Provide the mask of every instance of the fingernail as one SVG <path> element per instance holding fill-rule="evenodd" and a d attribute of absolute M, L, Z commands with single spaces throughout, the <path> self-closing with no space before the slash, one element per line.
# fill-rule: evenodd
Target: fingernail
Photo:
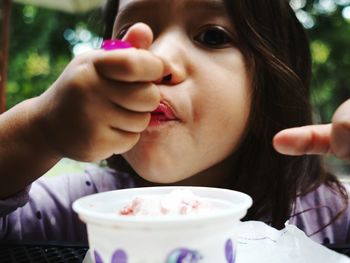
<path fill-rule="evenodd" d="M 121 49 L 131 48 L 132 46 L 129 42 L 121 40 L 104 40 L 102 44 L 102 49 L 106 50 L 110 50 Z"/>

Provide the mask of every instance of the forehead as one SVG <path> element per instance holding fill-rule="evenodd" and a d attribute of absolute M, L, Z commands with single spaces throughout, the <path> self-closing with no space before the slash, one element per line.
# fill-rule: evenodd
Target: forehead
<path fill-rule="evenodd" d="M 119 12 L 125 12 L 145 10 L 149 10 L 149 8 L 157 12 L 161 8 L 169 10 L 192 10 L 200 8 L 209 9 L 213 11 L 225 11 L 224 4 L 222 0 L 120 0 L 119 8 Z"/>

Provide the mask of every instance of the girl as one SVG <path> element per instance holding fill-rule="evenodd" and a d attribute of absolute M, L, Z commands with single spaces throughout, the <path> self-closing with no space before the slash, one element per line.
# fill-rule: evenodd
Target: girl
<path fill-rule="evenodd" d="M 346 213 L 348 200 L 346 189 L 324 169 L 320 158 L 312 155 L 293 157 L 283 156 L 275 151 L 272 144 L 273 136 L 280 130 L 291 127 L 311 124 L 311 109 L 309 101 L 310 67 L 310 55 L 307 38 L 287 1 L 263 0 L 249 0 L 223 1 L 217 0 L 110 0 L 106 5 L 106 38 L 123 39 L 135 48 L 109 51 L 101 50 L 90 52 L 73 59 L 55 83 L 39 97 L 23 102 L 0 116 L 0 172 L 1 213 L 3 217 L 0 234 L 2 239 L 87 241 L 83 225 L 71 209 L 72 202 L 81 196 L 103 191 L 132 187 L 169 184 L 184 185 L 198 185 L 228 188 L 244 192 L 252 196 L 254 203 L 244 220 L 261 220 L 277 228 L 283 228 L 286 221 L 295 224 L 318 242 L 343 243 L 349 241 L 348 232 L 349 211 Z M 108 158 L 109 168 L 88 169 L 84 174 L 37 179 L 63 157 L 67 157 L 81 161 L 95 161 Z M 282 146 L 288 136 L 281 134 L 275 139 L 276 147 Z"/>

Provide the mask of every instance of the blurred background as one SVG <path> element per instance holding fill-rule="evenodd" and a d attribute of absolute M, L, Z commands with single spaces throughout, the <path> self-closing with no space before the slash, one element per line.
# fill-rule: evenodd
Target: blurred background
<path fill-rule="evenodd" d="M 87 50 L 99 48 L 102 42 L 101 33 L 103 29 L 101 18 L 101 7 L 103 0 L 62 0 L 58 1 L 42 0 L 16 0 L 12 5 L 10 24 L 10 32 L 9 59 L 6 92 L 6 109 L 10 108 L 24 99 L 39 95 L 52 84 L 65 67 L 71 58 Z M 350 97 L 350 0 L 291 0 L 290 3 L 300 21 L 306 29 L 309 35 L 313 59 L 313 102 L 315 110 L 315 117 L 320 124 L 329 122 L 334 111 L 341 103 Z M 64 159 L 48 175 L 58 174 L 62 171 L 77 171 L 84 168 L 84 164 Z M 350 166 L 334 158 L 328 158 L 326 163 L 341 177 L 350 174 Z M 0 20 L 3 21 L 5 17 L 4 8 L 0 14 Z M 6 0 L 0 0 L 2 8 Z"/>

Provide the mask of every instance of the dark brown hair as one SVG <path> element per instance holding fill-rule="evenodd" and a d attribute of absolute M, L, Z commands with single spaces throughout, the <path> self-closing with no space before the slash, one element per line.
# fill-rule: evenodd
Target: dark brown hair
<path fill-rule="evenodd" d="M 287 0 L 224 0 L 238 36 L 238 45 L 246 58 L 247 64 L 253 66 L 253 87 L 251 113 L 246 138 L 236 153 L 237 161 L 231 166 L 234 173 L 231 182 L 227 182 L 227 188 L 244 192 L 250 195 L 254 201 L 244 220 L 259 220 L 264 219 L 274 227 L 283 229 L 285 221 L 293 214 L 292 208 L 297 197 L 309 193 L 324 183 L 338 192 L 344 201 L 344 211 L 347 205 L 347 193 L 336 177 L 327 172 L 323 167 L 322 158 L 315 156 L 288 157 L 277 153 L 272 146 L 273 136 L 279 131 L 286 128 L 305 125 L 312 123 L 312 112 L 310 100 L 311 59 L 308 40 L 304 29 L 295 16 Z M 117 12 L 119 0 L 109 0 L 105 8 L 105 36 L 110 37 Z M 109 161 L 111 167 L 120 169 L 126 167 L 132 172 L 125 161 L 119 156 L 114 156 Z M 340 211 L 333 220 L 340 216 Z"/>

